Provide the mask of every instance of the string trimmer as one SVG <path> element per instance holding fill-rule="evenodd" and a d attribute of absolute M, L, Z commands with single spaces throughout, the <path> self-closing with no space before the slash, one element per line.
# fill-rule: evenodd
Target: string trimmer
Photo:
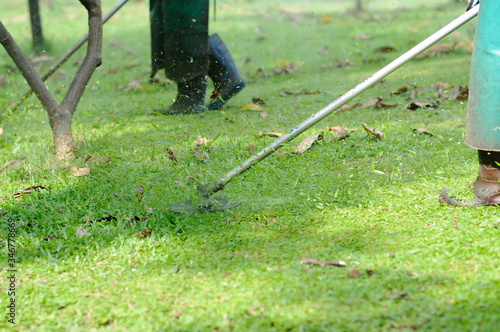
<path fill-rule="evenodd" d="M 278 150 L 285 144 L 316 124 L 348 102 L 393 72 L 416 56 L 477 16 L 479 11 L 479 5 L 477 5 L 451 22 L 383 68 L 331 103 L 278 139 L 221 177 L 215 182 L 203 184 L 197 187 L 197 193 L 200 198 L 198 202 L 187 201 L 183 203 L 174 204 L 170 208 L 174 213 L 191 212 L 195 212 L 199 213 L 208 212 L 215 212 L 233 208 L 241 203 L 238 201 L 232 201 L 228 198 L 212 197 L 212 195 L 222 190 L 232 180 L 249 169 L 253 166 Z"/>

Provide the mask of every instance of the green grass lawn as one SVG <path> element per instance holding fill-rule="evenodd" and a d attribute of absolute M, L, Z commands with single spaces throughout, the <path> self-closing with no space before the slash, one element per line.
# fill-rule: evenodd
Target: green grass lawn
<path fill-rule="evenodd" d="M 169 205 L 196 197 L 195 185 L 215 180 L 273 141 L 261 133 L 288 131 L 463 12 L 465 7 L 449 1 L 368 1 L 365 14 L 352 14 L 353 1 L 252 1 L 220 0 L 209 30 L 222 36 L 249 85 L 222 110 L 193 116 L 155 116 L 154 110 L 170 104 L 177 94 L 175 84 L 148 84 L 150 44 L 147 1 L 131 1 L 105 26 L 103 65 L 96 71 L 80 103 L 72 127 L 79 147 L 71 166 L 90 168 L 90 176 L 75 177 L 51 155 L 52 137 L 45 112 L 34 96 L 20 109 L 10 113 L 5 110 L 28 87 L 4 50 L 0 48 L 0 105 L 1 113 L 0 166 L 13 160 L 19 161 L 0 172 L 0 225 L 2 309 L 8 305 L 7 219 L 16 221 L 16 325 L 12 326 L 3 313 L 0 330 L 77 331 L 105 330 L 156 331 L 497 331 L 500 323 L 499 215 L 495 207 L 452 208 L 438 204 L 439 190 L 450 187 L 464 198 L 477 173 L 477 153 L 463 144 L 467 101 L 451 100 L 448 87 L 440 92 L 430 87 L 439 81 L 459 85 L 468 85 L 471 54 L 462 46 L 474 37 L 474 20 L 442 43 L 456 43 L 453 51 L 412 61 L 353 101 L 362 103 L 377 96 L 396 107 L 385 109 L 369 107 L 336 112 L 305 134 L 323 134 L 323 140 L 301 155 L 290 154 L 302 136 L 230 183 L 220 194 L 243 201 L 241 206 L 231 211 L 212 214 L 171 214 Z M 41 73 L 86 32 L 86 13 L 77 1 L 57 1 L 43 8 L 44 30 L 50 61 L 34 58 Z M 15 6 L 1 3 L 2 21 L 24 50 L 29 53 L 31 42 L 24 0 Z M 46 84 L 60 101 L 84 53 L 81 49 Z M 414 100 L 440 104 L 435 109 L 407 110 L 414 87 L 421 89 Z M 289 62 L 298 65 L 296 73 L 262 77 L 255 75 L 259 68 L 268 74 Z M 196 138 L 209 138 L 208 160 L 193 156 Z M 347 140 L 332 142 L 331 125 L 355 129 Z M 267 118 L 258 112 L 239 109 L 256 97 L 264 99 Z M 346 267 L 303 265 L 303 259 L 346 262 Z M 36 184 L 47 187 L 16 199 L 11 195 Z M 365 133 L 363 124 L 385 133 L 381 140 Z M 115 1 L 103 0 L 103 12 L 109 11 Z M 414 128 L 427 128 L 434 136 L 415 133 Z M 79 238 L 76 234 L 80 226 L 92 235 Z M 373 50 L 389 45 L 394 52 L 377 53 Z M 317 94 L 285 94 L 303 89 Z M 177 156 L 177 165 L 169 158 L 168 148 Z M 403 85 L 409 92 L 391 94 Z M 350 61 L 351 67 L 335 66 Z"/>

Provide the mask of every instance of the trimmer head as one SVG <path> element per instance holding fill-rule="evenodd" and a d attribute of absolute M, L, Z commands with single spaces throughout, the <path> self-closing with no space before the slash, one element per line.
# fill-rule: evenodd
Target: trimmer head
<path fill-rule="evenodd" d="M 240 200 L 235 200 L 225 197 L 209 197 L 207 198 L 201 198 L 198 202 L 194 203 L 189 200 L 181 203 L 174 204 L 170 206 L 170 210 L 174 213 L 178 214 L 185 213 L 199 213 L 199 214 L 208 212 L 210 213 L 219 212 L 230 209 L 234 208 L 241 204 Z"/>

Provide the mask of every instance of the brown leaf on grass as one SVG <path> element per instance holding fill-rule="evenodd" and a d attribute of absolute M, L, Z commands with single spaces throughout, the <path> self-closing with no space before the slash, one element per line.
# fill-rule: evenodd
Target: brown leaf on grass
<path fill-rule="evenodd" d="M 274 76 L 284 74 L 292 74 L 292 75 L 296 73 L 298 69 L 298 67 L 297 65 L 293 63 L 288 63 L 290 64 L 285 65 L 281 68 L 273 70 L 269 76 Z"/>
<path fill-rule="evenodd" d="M 257 105 L 262 106 L 266 104 L 264 100 L 258 97 L 253 97 L 252 100 L 253 103 Z"/>
<path fill-rule="evenodd" d="M 351 279 L 355 279 L 359 277 L 360 277 L 361 274 L 359 270 L 353 269 L 355 270 L 352 270 L 349 274 L 348 272 L 347 277 Z"/>
<path fill-rule="evenodd" d="M 343 68 L 350 69 L 354 64 L 352 61 L 348 60 L 344 61 L 336 61 L 332 63 L 326 65 L 322 65 L 321 67 L 322 69 L 335 68 Z"/>
<path fill-rule="evenodd" d="M 49 241 L 53 239 L 55 237 L 51 236 L 47 236 L 43 238 L 43 240 L 48 242 Z"/>
<path fill-rule="evenodd" d="M 143 207 L 146 212 L 149 213 L 153 213 L 153 209 L 149 207 L 146 205 L 143 206 Z"/>
<path fill-rule="evenodd" d="M 322 140 L 323 136 L 322 132 L 321 134 L 310 135 L 306 136 L 302 142 L 296 147 L 294 147 L 294 153 L 297 154 L 301 154 L 303 153 L 312 147 L 315 142 Z"/>
<path fill-rule="evenodd" d="M 167 147 L 168 148 L 165 148 L 166 153 L 167 151 L 168 157 L 169 159 L 175 163 L 173 164 L 177 165 L 179 162 L 174 153 L 171 149 Z"/>
<path fill-rule="evenodd" d="M 318 19 L 317 23 L 320 24 L 325 24 L 329 22 L 333 19 L 334 16 L 331 14 L 327 15 L 326 15 Z"/>
<path fill-rule="evenodd" d="M 360 40 L 368 40 L 373 39 L 373 36 L 364 34 L 359 35 L 355 36 L 355 39 Z"/>
<path fill-rule="evenodd" d="M 209 143 L 210 142 L 209 139 L 205 138 L 198 138 L 195 140 L 195 144 L 198 145 L 205 145 Z"/>
<path fill-rule="evenodd" d="M 408 87 L 406 86 L 402 86 L 396 90 L 391 93 L 397 95 L 404 93 L 408 91 Z"/>
<path fill-rule="evenodd" d="M 343 261 L 318 261 L 310 259 L 300 260 L 300 264 L 316 265 L 323 266 L 327 265 L 334 266 L 342 267 L 346 267 L 348 265 Z"/>
<path fill-rule="evenodd" d="M 261 117 L 264 118 L 268 117 L 269 115 L 266 111 L 262 111 L 260 114 Z"/>
<path fill-rule="evenodd" d="M 128 92 L 126 91 L 138 90 L 142 91 L 147 90 L 139 83 L 139 79 L 131 79 L 127 85 L 125 86 L 117 86 L 116 89 L 121 91 Z"/>
<path fill-rule="evenodd" d="M 378 98 L 370 98 L 366 101 L 359 105 L 359 107 L 364 108 L 365 108 L 386 109 L 391 108 L 398 106 L 398 104 L 389 104 L 385 103 L 381 97 L 376 97 Z"/>
<path fill-rule="evenodd" d="M 76 237 L 79 238 L 91 236 L 92 234 L 88 232 L 88 231 L 81 227 L 79 227 L 76 231 Z"/>
<path fill-rule="evenodd" d="M 430 103 L 426 102 L 422 102 L 414 101 L 416 102 L 411 102 L 407 107 L 407 109 L 414 110 L 416 110 L 420 108 L 426 108 L 433 109 L 437 108 L 437 105 Z"/>
<path fill-rule="evenodd" d="M 11 169 L 17 170 L 20 166 L 25 160 L 25 158 L 20 158 L 22 159 L 16 159 L 10 160 L 4 163 L 0 169 L 0 173 L 2 172 L 8 168 L 13 168 Z"/>
<path fill-rule="evenodd" d="M 141 186 L 134 189 L 139 192 L 136 195 L 136 196 L 138 200 L 138 202 L 141 202 L 143 197 L 144 190 L 144 186 L 141 185 Z"/>
<path fill-rule="evenodd" d="M 117 221 L 117 218 L 111 215 L 108 215 L 108 216 L 97 219 L 88 220 L 84 220 L 84 224 L 91 223 L 89 224 L 93 224 L 95 222 L 104 222 Z"/>
<path fill-rule="evenodd" d="M 412 130 L 415 132 L 416 132 L 431 136 L 433 136 L 435 135 L 428 130 L 424 128 L 416 128 Z"/>
<path fill-rule="evenodd" d="M 383 133 L 373 128 L 370 128 L 363 124 L 364 125 L 362 125 L 364 129 L 367 133 L 376 137 L 381 138 L 383 135 Z"/>
<path fill-rule="evenodd" d="M 166 85 L 170 82 L 168 81 L 166 81 L 156 76 L 152 77 L 151 77 L 148 82 L 151 84 L 157 84 L 165 86 Z"/>
<path fill-rule="evenodd" d="M 460 86 L 453 87 L 450 91 L 450 96 L 451 100 L 455 100 L 464 101 L 468 100 L 469 96 L 469 87 L 466 85 L 458 85 Z"/>
<path fill-rule="evenodd" d="M 376 48 L 374 51 L 374 53 L 386 53 L 395 51 L 395 48 L 391 46 L 381 46 L 383 47 Z"/>
<path fill-rule="evenodd" d="M 268 133 L 264 133 L 259 136 L 260 137 L 266 137 L 264 136 L 271 137 L 282 137 L 283 135 L 282 133 L 276 132 L 266 132 Z"/>
<path fill-rule="evenodd" d="M 239 107 L 238 109 L 242 111 L 256 111 L 260 112 L 263 111 L 262 107 L 259 105 L 252 103 L 250 104 L 246 104 Z"/>
<path fill-rule="evenodd" d="M 224 86 L 225 79 L 222 79 L 219 83 L 215 90 L 211 93 L 210 98 L 211 99 L 216 99 L 220 94 L 222 90 L 223 84 Z"/>
<path fill-rule="evenodd" d="M 280 92 L 279 94 L 284 97 L 288 95 L 292 95 L 296 96 L 301 94 L 310 95 L 320 94 L 322 92 L 318 90 L 311 91 L 306 89 L 300 89 L 294 92 L 286 91 L 284 91 Z"/>
<path fill-rule="evenodd" d="M 70 169 L 70 173 L 74 176 L 78 177 L 82 176 L 86 176 L 90 175 L 90 169 L 89 167 L 79 168 L 75 166 L 71 166 Z"/>
<path fill-rule="evenodd" d="M 224 121 L 225 120 L 227 122 L 233 123 L 233 124 L 237 122 L 233 119 L 229 117 L 225 117 Z"/>
<path fill-rule="evenodd" d="M 123 219 L 129 222 L 130 227 L 133 227 L 135 222 L 142 222 L 148 220 L 148 217 L 141 217 L 135 216 L 131 218 L 126 217 L 126 218 Z"/>
<path fill-rule="evenodd" d="M 253 145 L 249 146 L 246 150 L 245 148 L 245 151 L 255 153 L 256 151 L 255 145 Z"/>
<path fill-rule="evenodd" d="M 332 140 L 331 139 L 332 142 L 347 139 L 345 138 L 349 137 L 350 133 L 348 130 L 343 128 L 339 126 L 335 126 L 327 129 L 329 131 L 333 131 L 334 133 Z"/>
<path fill-rule="evenodd" d="M 138 232 L 133 236 L 140 238 L 146 238 L 150 236 L 152 232 L 152 229 L 147 227 L 144 227 L 143 231 Z"/>
<path fill-rule="evenodd" d="M 432 46 L 423 52 L 419 55 L 414 58 L 419 59 L 420 59 L 428 57 L 432 57 L 440 54 L 447 53 L 451 51 L 455 48 L 455 44 L 443 43 L 439 44 L 437 44 L 433 46 Z"/>
<path fill-rule="evenodd" d="M 454 85 L 448 82 L 442 81 L 438 81 L 432 85 L 431 84 L 431 88 L 436 89 L 443 89 L 445 90 L 450 89 L 454 87 Z"/>
<path fill-rule="evenodd" d="M 30 194 L 31 193 L 35 190 L 42 189 L 48 190 L 48 188 L 40 185 L 33 185 L 35 186 L 31 186 L 25 189 L 20 192 L 16 193 L 11 196 L 14 198 L 19 198 L 26 194 Z"/>
<path fill-rule="evenodd" d="M 392 299 L 398 299 L 405 298 L 409 296 L 409 294 L 404 291 L 400 291 L 402 292 L 394 293 L 390 293 L 388 296 Z"/>
<path fill-rule="evenodd" d="M 369 277 L 370 276 L 371 276 L 375 274 L 375 271 L 371 269 L 366 269 L 365 271 Z"/>
<path fill-rule="evenodd" d="M 412 90 L 412 91 L 409 97 L 408 96 L 408 100 L 414 100 L 417 96 L 420 90 L 421 89 L 416 89 Z"/>
<path fill-rule="evenodd" d="M 207 152 L 208 151 L 210 151 L 210 149 L 198 143 L 192 151 L 193 156 L 199 161 L 203 162 L 207 162 L 210 158 L 210 157 Z"/>

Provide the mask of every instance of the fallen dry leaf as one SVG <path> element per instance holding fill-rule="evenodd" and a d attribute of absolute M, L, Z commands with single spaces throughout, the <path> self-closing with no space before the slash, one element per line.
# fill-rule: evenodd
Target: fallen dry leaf
<path fill-rule="evenodd" d="M 143 197 L 144 190 L 144 186 L 141 185 L 140 187 L 134 189 L 139 192 L 136 195 L 137 199 L 138 197 L 138 202 L 141 202 Z"/>
<path fill-rule="evenodd" d="M 445 90 L 450 89 L 454 87 L 454 85 L 448 82 L 440 81 L 438 81 L 432 85 L 431 88 L 436 89 L 443 89 Z"/>
<path fill-rule="evenodd" d="M 363 127 L 365 131 L 371 135 L 375 136 L 376 137 L 381 138 L 383 135 L 383 133 L 373 128 L 370 128 L 363 124 Z"/>
<path fill-rule="evenodd" d="M 264 136 L 271 137 L 282 137 L 283 135 L 282 133 L 276 132 L 266 132 L 268 133 L 264 133 L 259 136 L 260 137 L 266 137 Z"/>
<path fill-rule="evenodd" d="M 209 139 L 205 138 L 198 138 L 195 140 L 195 144 L 198 145 L 205 145 L 209 143 Z"/>
<path fill-rule="evenodd" d="M 465 101 L 468 100 L 469 96 L 469 87 L 466 85 L 459 85 L 450 89 L 450 98 L 453 100 Z"/>
<path fill-rule="evenodd" d="M 318 24 L 324 24 L 330 22 L 333 18 L 334 16 L 331 14 L 327 15 L 326 15 L 318 19 Z"/>
<path fill-rule="evenodd" d="M 88 232 L 88 231 L 81 227 L 79 227 L 76 231 L 76 237 L 79 238 L 91 236 L 92 234 Z"/>
<path fill-rule="evenodd" d="M 260 112 L 263 111 L 263 110 L 261 106 L 253 103 L 249 104 L 247 104 L 243 105 L 238 108 L 241 111 L 256 111 Z"/>
<path fill-rule="evenodd" d="M 255 145 L 252 145 L 246 149 L 245 150 L 245 151 L 250 152 L 251 152 L 255 153 L 256 151 Z"/>
<path fill-rule="evenodd" d="M 55 237 L 51 236 L 47 236 L 43 238 L 43 240 L 48 242 L 49 241 L 53 239 Z"/>
<path fill-rule="evenodd" d="M 233 123 L 233 124 L 237 122 L 233 119 L 229 117 L 225 117 L 224 121 L 225 120 L 227 122 Z"/>
<path fill-rule="evenodd" d="M 222 90 L 223 84 L 224 86 L 225 79 L 222 79 L 219 83 L 215 90 L 211 93 L 210 98 L 211 99 L 216 99 L 220 94 Z"/>
<path fill-rule="evenodd" d="M 431 136 L 433 136 L 435 135 L 428 130 L 424 128 L 416 128 L 412 130 L 415 132 L 416 132 Z"/>
<path fill-rule="evenodd" d="M 426 108 L 433 109 L 437 108 L 437 105 L 430 103 L 426 102 L 422 102 L 414 101 L 416 102 L 411 102 L 407 107 L 407 109 L 414 110 L 416 110 L 420 108 Z"/>
<path fill-rule="evenodd" d="M 144 227 L 143 231 L 138 232 L 133 236 L 140 238 L 146 238 L 150 236 L 152 232 L 152 229 L 147 227 Z"/>
<path fill-rule="evenodd" d="M 377 48 L 373 51 L 376 53 L 386 53 L 390 52 L 395 51 L 395 48 L 390 46 L 383 46 L 378 48 Z"/>
<path fill-rule="evenodd" d="M 302 142 L 296 147 L 294 147 L 295 152 L 293 153 L 297 154 L 301 154 L 312 147 L 314 143 L 315 143 L 323 138 L 322 133 L 319 134 L 311 135 L 306 136 Z"/>
<path fill-rule="evenodd" d="M 321 266 L 329 265 L 332 266 L 345 267 L 348 265 L 343 261 L 318 261 L 310 259 L 300 260 L 300 264 L 318 265 Z"/>
<path fill-rule="evenodd" d="M 168 157 L 169 159 L 173 161 L 176 166 L 179 162 L 174 153 L 170 148 L 165 148 L 166 153 L 167 151 Z"/>
<path fill-rule="evenodd" d="M 143 91 L 146 89 L 139 83 L 139 79 L 131 79 L 127 85 L 125 86 L 117 86 L 116 89 L 119 90 L 126 92 L 129 91 L 134 90 L 138 90 Z"/>
<path fill-rule="evenodd" d="M 361 274 L 359 270 L 354 269 L 354 270 L 351 271 L 347 276 L 347 277 L 351 279 L 355 279 L 359 277 L 360 277 Z"/>
<path fill-rule="evenodd" d="M 403 86 L 401 87 L 396 90 L 391 93 L 397 95 L 404 93 L 408 91 L 408 87 L 407 86 Z"/>
<path fill-rule="evenodd" d="M 388 296 L 392 299 L 399 299 L 404 298 L 409 296 L 409 294 L 403 291 L 396 293 L 390 293 Z"/>
<path fill-rule="evenodd" d="M 84 224 L 91 223 L 89 224 L 93 224 L 95 222 L 104 222 L 117 221 L 117 218 L 111 215 L 108 215 L 108 216 L 97 219 L 88 220 L 84 220 Z"/>
<path fill-rule="evenodd" d="M 375 274 L 375 271 L 371 269 L 366 269 L 365 271 L 369 277 L 370 276 L 371 276 Z"/>
<path fill-rule="evenodd" d="M 359 35 L 355 36 L 355 39 L 360 40 L 366 40 L 373 39 L 373 36 L 364 34 Z"/>
<path fill-rule="evenodd" d="M 48 190 L 48 188 L 40 185 L 33 185 L 35 186 L 31 186 L 25 189 L 20 192 L 16 193 L 11 196 L 14 198 L 18 198 L 23 196 L 23 195 L 32 193 L 34 190 L 43 189 Z"/>
<path fill-rule="evenodd" d="M 123 219 L 129 222 L 130 227 L 132 227 L 134 226 L 134 222 L 140 222 L 148 220 L 148 217 L 142 217 L 134 216 L 133 218 L 129 218 L 127 217 Z"/>
<path fill-rule="evenodd" d="M 153 209 L 147 206 L 147 205 L 143 205 L 145 206 L 143 207 L 145 211 L 149 213 L 153 213 Z"/>
<path fill-rule="evenodd" d="M 362 103 L 357 105 L 358 106 L 362 108 L 366 108 L 385 109 L 390 108 L 398 106 L 397 104 L 389 104 L 385 103 L 381 97 L 376 97 L 378 98 L 370 98 L 366 101 Z"/>
<path fill-rule="evenodd" d="M 443 53 L 447 53 L 451 51 L 455 48 L 455 44 L 443 43 L 441 44 L 437 44 L 433 46 L 432 46 L 423 52 L 419 55 L 414 58 L 419 59 L 420 59 L 428 57 L 432 57 Z"/>
<path fill-rule="evenodd" d="M 253 97 L 252 100 L 253 103 L 257 105 L 261 106 L 265 105 L 265 101 L 262 99 L 257 97 Z"/>
<path fill-rule="evenodd" d="M 260 114 L 260 116 L 263 118 L 265 118 L 270 115 L 265 111 L 262 111 Z"/>
<path fill-rule="evenodd" d="M 88 167 L 82 168 L 78 168 L 75 166 L 71 166 L 70 169 L 70 173 L 74 176 L 80 177 L 81 176 L 86 176 L 90 175 L 90 168 Z"/>
<path fill-rule="evenodd" d="M 349 137 L 350 133 L 348 130 L 343 128 L 339 126 L 335 126 L 327 129 L 329 131 L 333 131 L 334 133 L 332 140 L 332 142 L 334 141 L 343 140 Z"/>
<path fill-rule="evenodd" d="M 311 91 L 306 89 L 300 89 L 294 92 L 286 91 L 284 91 L 280 92 L 279 94 L 284 97 L 288 95 L 292 95 L 296 96 L 301 94 L 312 95 L 318 94 L 322 93 L 318 90 Z"/>
<path fill-rule="evenodd" d="M 207 162 L 210 158 L 208 154 L 208 151 L 212 150 L 205 144 L 208 144 L 209 140 L 205 138 L 199 138 L 195 141 L 196 145 L 195 147 L 192 151 L 193 156 L 199 161 L 203 162 Z"/>

